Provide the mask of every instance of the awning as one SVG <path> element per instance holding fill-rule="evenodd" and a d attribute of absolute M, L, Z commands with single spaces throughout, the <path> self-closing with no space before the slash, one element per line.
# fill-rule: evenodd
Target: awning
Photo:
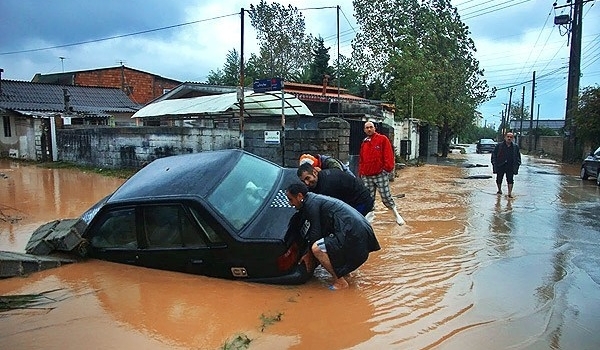
<path fill-rule="evenodd" d="M 211 115 L 228 113 L 239 113 L 240 107 L 237 97 L 237 93 L 225 93 L 225 94 L 179 99 L 165 100 L 149 104 L 145 106 L 134 114 L 131 118 L 166 117 L 177 117 Z M 244 99 L 244 116 L 250 117 L 255 116 L 281 116 L 283 110 L 285 116 L 294 116 L 299 115 L 312 116 L 311 112 L 305 104 L 293 95 L 288 93 L 283 93 L 283 104 L 282 102 L 282 92 L 270 92 L 260 93 L 246 92 Z"/>

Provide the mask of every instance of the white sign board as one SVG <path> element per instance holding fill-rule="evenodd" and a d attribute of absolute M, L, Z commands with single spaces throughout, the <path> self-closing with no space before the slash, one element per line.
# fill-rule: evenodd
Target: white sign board
<path fill-rule="evenodd" d="M 266 144 L 280 144 L 280 131 L 265 131 L 264 134 L 264 140 Z"/>

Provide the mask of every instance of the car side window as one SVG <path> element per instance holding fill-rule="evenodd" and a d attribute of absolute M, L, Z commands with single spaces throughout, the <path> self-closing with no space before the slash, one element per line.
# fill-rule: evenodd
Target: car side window
<path fill-rule="evenodd" d="M 103 218 L 98 229 L 91 239 L 91 245 L 98 248 L 112 248 L 137 249 L 138 246 L 137 241 L 135 221 L 135 208 L 128 208 L 113 211 L 106 214 Z"/>
<path fill-rule="evenodd" d="M 200 213 L 194 208 L 190 208 L 191 211 L 195 219 L 200 226 L 202 231 L 211 243 L 223 243 L 223 239 L 218 235 L 214 229 Z"/>
<path fill-rule="evenodd" d="M 143 207 L 144 227 L 148 248 L 170 248 L 193 247 L 206 247 L 206 244 L 198 232 L 196 227 L 185 212 L 184 208 L 179 205 L 158 205 L 154 206 Z"/>

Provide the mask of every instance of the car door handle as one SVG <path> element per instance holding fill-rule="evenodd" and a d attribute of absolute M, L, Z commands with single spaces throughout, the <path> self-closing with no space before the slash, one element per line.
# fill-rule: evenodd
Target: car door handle
<path fill-rule="evenodd" d="M 195 264 L 202 264 L 205 262 L 201 259 L 194 259 L 190 261 L 192 262 L 190 263 Z"/>
<path fill-rule="evenodd" d="M 126 260 L 127 265 L 128 264 L 134 264 L 139 260 L 139 256 L 137 255 L 136 254 L 135 259 L 132 259 Z"/>

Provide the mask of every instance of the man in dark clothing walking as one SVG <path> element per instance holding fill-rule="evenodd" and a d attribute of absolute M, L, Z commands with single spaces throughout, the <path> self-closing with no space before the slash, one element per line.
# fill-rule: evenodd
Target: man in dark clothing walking
<path fill-rule="evenodd" d="M 493 169 L 493 173 L 497 175 L 496 179 L 497 189 L 497 194 L 502 194 L 501 187 L 503 180 L 505 174 L 506 178 L 508 190 L 508 197 L 512 197 L 512 193 L 514 181 L 513 176 L 518 174 L 518 171 L 521 164 L 521 154 L 518 145 L 513 142 L 514 136 L 512 132 L 506 132 L 504 138 L 504 142 L 498 143 L 495 147 L 491 155 L 491 161 Z"/>
<path fill-rule="evenodd" d="M 369 191 L 364 185 L 361 180 L 339 169 L 324 169 L 319 171 L 314 167 L 308 163 L 304 163 L 297 169 L 297 175 L 302 182 L 308 187 L 311 192 L 325 195 L 339 199 L 350 205 L 365 216 L 374 209 L 374 200 Z"/>

